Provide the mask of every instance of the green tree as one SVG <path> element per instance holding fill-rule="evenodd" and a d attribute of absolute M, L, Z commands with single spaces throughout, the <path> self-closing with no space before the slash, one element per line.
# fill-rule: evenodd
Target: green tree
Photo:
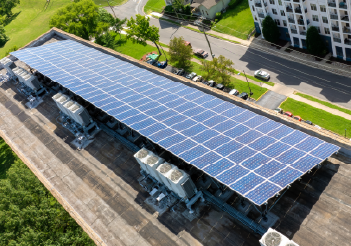
<path fill-rule="evenodd" d="M 169 47 L 170 62 L 175 63 L 178 67 L 186 69 L 189 69 L 191 66 L 192 50 L 190 45 L 186 45 L 183 37 L 174 37 L 174 38 L 170 40 Z"/>
<path fill-rule="evenodd" d="M 20 2 L 20 0 L 0 0 L 0 16 L 4 16 L 11 17 L 12 15 L 12 9 L 17 6 Z"/>
<path fill-rule="evenodd" d="M 94 243 L 76 222 L 70 216 L 36 177 L 21 160 L 16 160 L 7 171 L 5 178 L 0 179 L 0 245 L 95 245 Z"/>
<path fill-rule="evenodd" d="M 150 26 L 149 19 L 149 17 L 140 15 L 141 14 L 137 14 L 135 20 L 132 16 L 127 22 L 127 25 L 128 29 L 126 30 L 127 34 L 127 36 L 126 34 L 127 39 L 131 39 L 134 43 L 142 44 L 142 45 L 146 46 L 146 41 L 150 41 L 154 43 L 154 44 L 157 48 L 159 52 L 160 57 L 162 54 L 157 43 L 159 40 L 160 35 L 159 34 L 159 28 L 158 28 L 154 26 Z"/>
<path fill-rule="evenodd" d="M 311 54 L 316 55 L 325 55 L 327 51 L 326 52 L 326 47 L 316 27 L 312 26 L 310 26 L 307 31 L 306 37 L 306 41 L 307 49 Z"/>
<path fill-rule="evenodd" d="M 119 34 L 121 39 L 121 32 L 123 28 L 123 26 L 126 22 L 127 20 L 126 18 L 122 19 L 122 20 L 116 17 L 114 18 L 108 11 L 103 8 L 99 8 L 98 13 L 99 11 L 99 21 L 110 24 L 109 25 L 110 29 L 111 30 L 117 34 Z"/>
<path fill-rule="evenodd" d="M 277 25 L 275 21 L 268 15 L 267 15 L 262 22 L 262 32 L 265 39 L 270 42 L 274 43 L 277 41 L 278 41 L 280 35 L 278 26 Z"/>
<path fill-rule="evenodd" d="M 100 17 L 98 11 L 98 6 L 91 0 L 83 0 L 76 3 L 76 2 L 71 3 L 60 9 L 56 13 L 50 20 L 50 27 L 56 27 L 64 31 L 71 33 L 87 40 L 100 35 L 104 32 L 108 30 L 110 24 L 100 21 Z"/>
<path fill-rule="evenodd" d="M 0 47 L 4 46 L 7 41 L 9 40 L 9 37 L 5 34 L 5 30 L 3 26 L 1 24 L 0 26 Z"/>
<path fill-rule="evenodd" d="M 230 81 L 230 73 L 233 72 L 234 72 L 234 68 L 231 67 L 235 64 L 231 61 L 233 60 L 228 59 L 221 55 L 217 58 L 214 58 L 213 61 L 212 61 L 216 76 L 221 79 L 222 84 L 227 85 Z"/>
<path fill-rule="evenodd" d="M 203 60 L 201 61 L 202 65 L 200 68 L 200 70 L 204 71 L 205 73 L 203 77 L 205 80 L 209 80 L 213 77 L 215 73 L 215 69 L 213 63 L 213 61 Z"/>

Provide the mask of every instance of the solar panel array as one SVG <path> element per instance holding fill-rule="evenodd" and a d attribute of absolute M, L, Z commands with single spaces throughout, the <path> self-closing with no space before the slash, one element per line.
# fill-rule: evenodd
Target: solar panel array
<path fill-rule="evenodd" d="M 70 40 L 57 42 L 34 48 L 29 48 L 10 53 L 46 76 L 59 83 L 104 111 L 185 161 L 195 166 L 256 204 L 261 205 L 305 173 L 337 151 L 339 147 L 328 143 L 282 124 L 274 121 L 185 85 L 180 82 L 175 82 L 99 51 Z"/>

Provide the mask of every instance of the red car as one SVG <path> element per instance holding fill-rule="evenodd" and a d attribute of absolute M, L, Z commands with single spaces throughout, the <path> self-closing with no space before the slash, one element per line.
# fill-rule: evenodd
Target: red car
<path fill-rule="evenodd" d="M 291 112 L 287 111 L 283 114 L 289 117 L 293 117 L 293 114 Z"/>
<path fill-rule="evenodd" d="M 294 116 L 293 118 L 296 120 L 301 121 L 303 119 L 299 116 Z"/>
<path fill-rule="evenodd" d="M 191 43 L 187 41 L 184 41 L 185 46 L 190 46 L 191 48 Z"/>

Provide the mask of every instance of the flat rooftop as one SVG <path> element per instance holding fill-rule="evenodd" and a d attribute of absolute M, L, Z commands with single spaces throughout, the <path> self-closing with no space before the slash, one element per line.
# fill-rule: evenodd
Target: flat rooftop
<path fill-rule="evenodd" d="M 255 234 L 232 217 L 211 204 L 198 204 L 197 209 L 198 215 L 192 219 L 184 213 L 185 208 L 179 205 L 174 212 L 168 211 L 160 216 L 145 203 L 148 193 L 141 188 L 137 180 L 140 169 L 132 153 L 119 142 L 102 131 L 96 137 L 95 141 L 84 150 L 78 151 L 71 147 L 70 143 L 74 138 L 70 132 L 57 124 L 55 119 L 59 114 L 59 110 L 49 96 L 35 109 L 29 110 L 24 107 L 25 100 L 10 83 L 4 83 L 0 89 L 0 134 L 21 158 L 51 191 L 71 214 L 98 244 L 102 242 L 107 245 L 259 245 L 260 236 Z M 333 155 L 320 169 L 316 169 L 302 177 L 301 181 L 295 181 L 271 211 L 278 219 L 272 227 L 300 245 L 349 245 L 351 225 L 349 221 L 351 210 L 351 199 L 349 189 L 351 182 L 351 158 L 341 155 Z M 227 202 L 235 207 L 239 201 L 234 194 Z M 256 218 L 255 210 L 250 210 L 248 217 Z M 25 66 L 19 62 L 17 66 Z"/>

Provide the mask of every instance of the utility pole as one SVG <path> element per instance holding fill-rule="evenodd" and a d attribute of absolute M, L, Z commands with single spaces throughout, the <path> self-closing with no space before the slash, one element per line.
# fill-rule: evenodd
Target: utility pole
<path fill-rule="evenodd" d="M 213 59 L 215 55 L 212 53 L 212 51 L 211 46 L 206 34 L 204 25 L 202 24 L 203 33 L 204 33 L 206 40 L 210 49 L 210 51 L 212 58 Z"/>
<path fill-rule="evenodd" d="M 116 19 L 117 19 L 117 17 L 111 5 L 110 4 L 109 0 L 107 0 L 107 2 L 113 13 Z"/>
<path fill-rule="evenodd" d="M 250 89 L 250 95 L 249 93 L 250 96 L 249 97 L 253 95 L 253 92 L 252 94 L 251 90 L 248 80 L 244 71 L 243 69 L 244 76 L 245 74 L 246 82 L 247 80 L 249 91 Z"/>

